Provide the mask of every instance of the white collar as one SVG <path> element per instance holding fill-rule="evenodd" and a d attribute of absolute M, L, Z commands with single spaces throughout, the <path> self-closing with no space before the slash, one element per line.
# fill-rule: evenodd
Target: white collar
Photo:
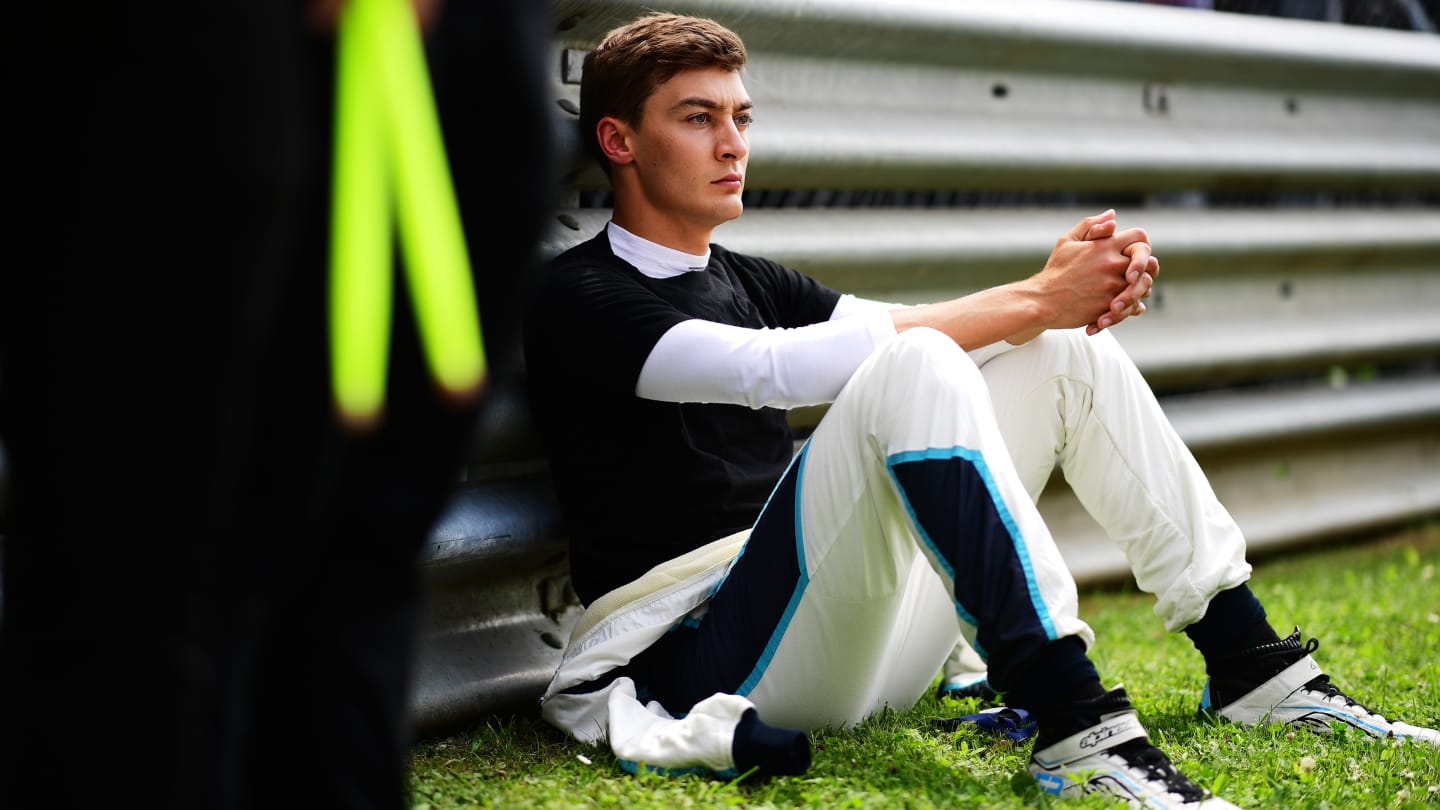
<path fill-rule="evenodd" d="M 634 266 L 639 272 L 648 277 L 658 279 L 672 278 L 688 272 L 704 271 L 708 265 L 710 252 L 697 256 L 672 249 L 633 234 L 612 221 L 607 224 L 608 237 L 614 254 Z"/>

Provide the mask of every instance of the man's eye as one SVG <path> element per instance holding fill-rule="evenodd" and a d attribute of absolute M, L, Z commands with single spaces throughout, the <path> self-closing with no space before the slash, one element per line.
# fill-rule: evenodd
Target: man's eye
<path fill-rule="evenodd" d="M 697 113 L 690 118 L 691 121 L 698 124 L 705 124 L 709 123 L 711 119 L 709 113 Z"/>
<path fill-rule="evenodd" d="M 749 127 L 750 125 L 754 123 L 754 117 L 750 114 L 747 113 L 736 116 L 735 122 L 738 127 L 745 128 Z"/>

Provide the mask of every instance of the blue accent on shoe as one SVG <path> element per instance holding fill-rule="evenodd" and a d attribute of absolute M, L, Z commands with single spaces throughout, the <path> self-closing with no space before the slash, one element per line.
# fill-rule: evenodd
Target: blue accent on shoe
<path fill-rule="evenodd" d="M 1055 775 L 1042 773 L 1035 775 L 1035 779 L 1042 791 L 1052 795 L 1059 795 L 1064 785 L 1064 780 L 1060 777 Z"/>
<path fill-rule="evenodd" d="M 1291 704 L 1282 703 L 1275 706 L 1276 711 L 1285 710 L 1306 711 L 1332 718 L 1341 724 L 1368 730 L 1377 736 L 1388 736 L 1390 732 L 1389 728 L 1366 721 L 1352 714 L 1342 712 L 1328 706 L 1310 703 L 1303 703 Z M 1310 725 L 1317 725 L 1318 719 L 1307 715 L 1292 722 L 1303 722 Z"/>

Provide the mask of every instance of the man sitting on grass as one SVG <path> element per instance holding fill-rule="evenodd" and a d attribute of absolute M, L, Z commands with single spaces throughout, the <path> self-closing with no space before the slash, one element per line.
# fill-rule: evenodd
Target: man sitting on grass
<path fill-rule="evenodd" d="M 613 219 L 602 232 L 551 261 L 526 320 L 526 360 L 534 412 L 567 524 L 573 584 L 586 608 L 541 705 L 546 719 L 584 741 L 607 740 L 627 766 L 777 774 L 804 772 L 811 756 L 804 729 L 855 724 L 883 708 L 913 706 L 962 636 L 987 664 L 989 681 L 1039 724 L 1029 769 L 1043 790 L 1062 796 L 1100 790 L 1156 807 L 1232 807 L 1182 775 L 1149 739 L 1122 687 L 1105 690 L 1087 653 L 1094 632 L 1077 615 L 1077 589 L 1026 486 L 1035 457 L 1061 449 L 1098 495 L 1090 508 L 1124 515 L 1141 586 L 1156 592 L 1178 627 L 1200 623 L 1206 655 L 1247 662 L 1226 672 L 1227 700 L 1269 683 L 1288 683 L 1309 655 L 1291 655 L 1244 584 L 1250 572 L 1238 532 L 1193 532 L 1219 520 L 1210 490 L 1135 368 L 1105 329 L 1143 311 L 1158 265 L 1142 229 L 1119 229 L 1113 211 L 1086 218 L 1059 239 L 1044 268 L 1029 278 L 945 302 L 907 308 L 843 295 L 789 268 L 712 243 L 713 228 L 741 214 L 753 108 L 740 76 L 747 54 L 736 34 L 710 20 L 656 13 L 612 31 L 583 63 L 581 133 L 615 189 Z M 797 454 L 783 408 L 820 403 L 830 409 Z M 1289 687 L 1245 718 L 1256 721 L 1296 687 Z M 1274 672 L 1272 648 L 1293 659 Z"/>

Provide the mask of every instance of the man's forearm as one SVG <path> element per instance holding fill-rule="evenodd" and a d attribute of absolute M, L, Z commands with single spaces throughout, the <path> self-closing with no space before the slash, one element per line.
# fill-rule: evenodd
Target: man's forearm
<path fill-rule="evenodd" d="M 938 329 L 946 334 L 967 351 L 1004 340 L 1014 343 L 1026 342 L 1053 325 L 1054 314 L 1036 285 L 1027 280 L 1003 285 L 947 301 L 890 311 L 897 331 L 922 326 Z"/>

